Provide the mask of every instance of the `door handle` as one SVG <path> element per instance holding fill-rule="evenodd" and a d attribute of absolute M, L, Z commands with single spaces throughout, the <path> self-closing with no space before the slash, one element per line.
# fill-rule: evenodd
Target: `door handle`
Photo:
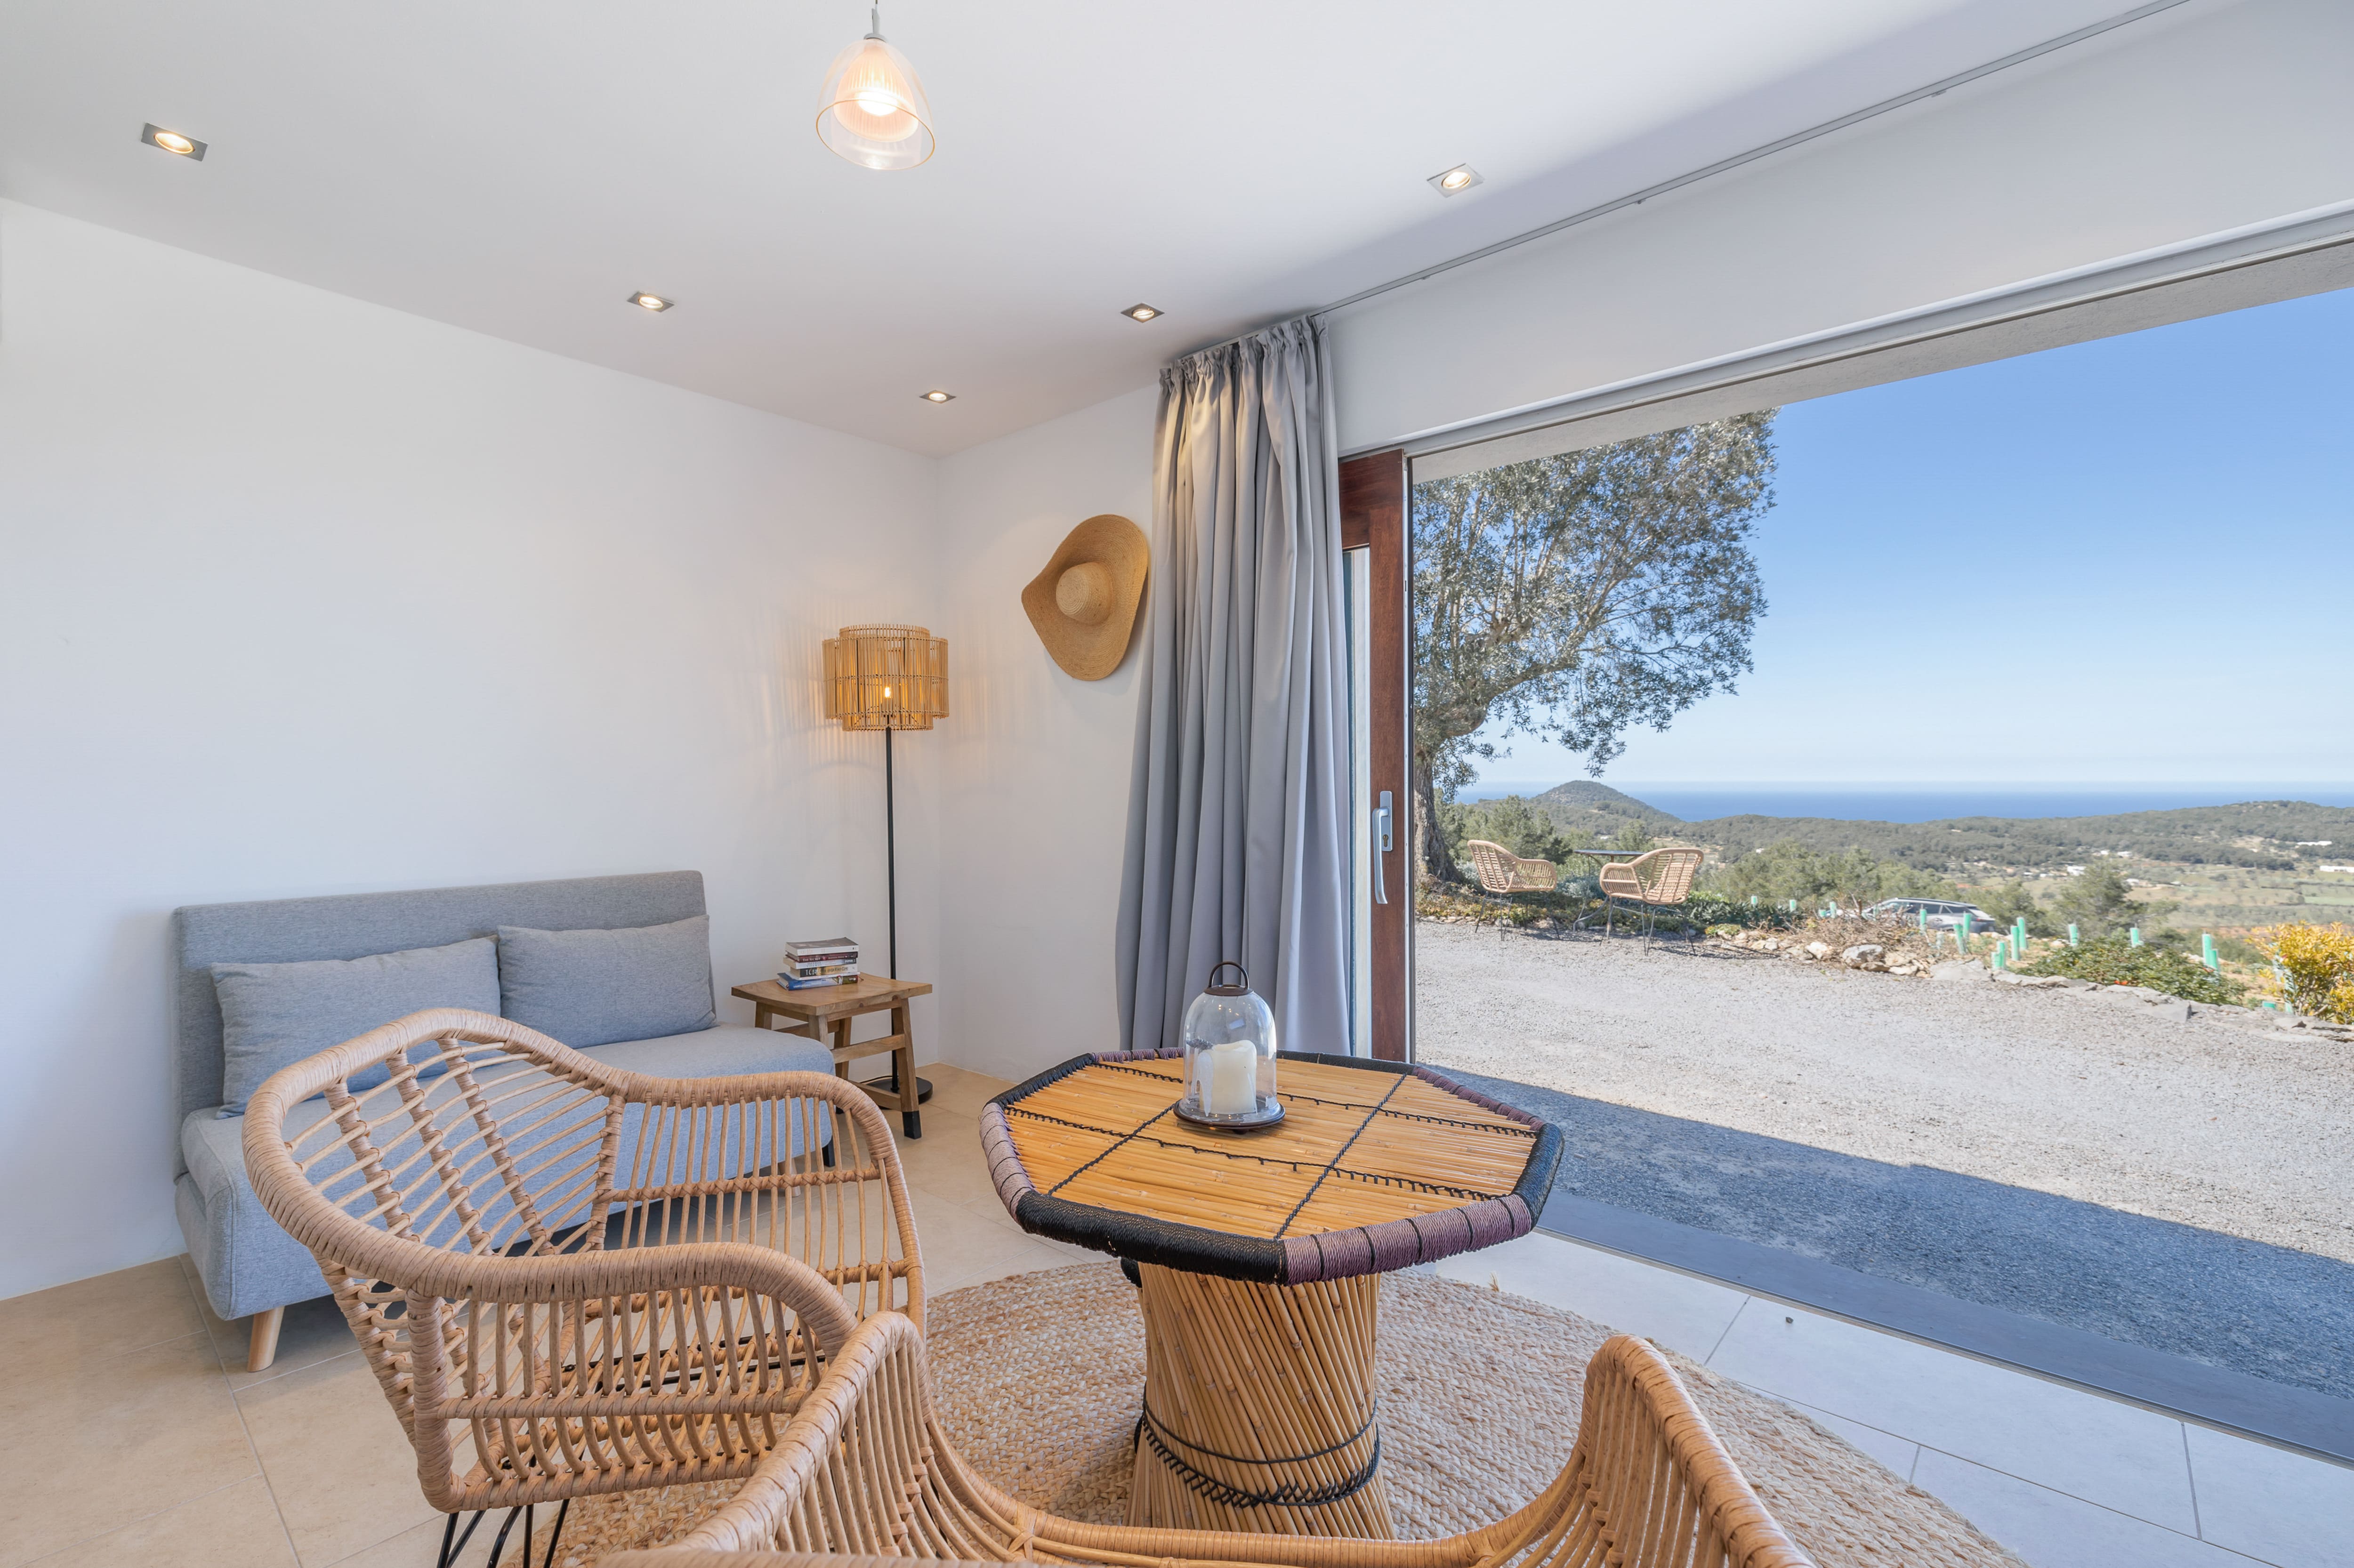
<path fill-rule="evenodd" d="M 1385 790 L 1379 793 L 1377 807 L 1372 816 L 1376 849 L 1373 865 L 1373 888 L 1376 904 L 1387 904 L 1383 857 L 1393 848 L 1393 792 Z"/>

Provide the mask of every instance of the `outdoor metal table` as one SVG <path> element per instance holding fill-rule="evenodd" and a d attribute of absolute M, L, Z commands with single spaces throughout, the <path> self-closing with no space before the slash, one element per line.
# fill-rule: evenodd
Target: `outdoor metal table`
<path fill-rule="evenodd" d="M 1147 1371 L 1128 1522 L 1137 1525 L 1391 1539 L 1394 1533 L 1384 1484 L 1373 1372 L 1380 1273 L 1512 1239 L 1532 1228 L 1559 1161 L 1560 1134 L 1549 1125 L 1427 1071 L 1400 1064 L 1283 1052 L 1278 1058 L 1284 1121 L 1266 1131 L 1241 1135 L 1195 1129 L 1172 1114 L 1184 1088 L 1181 1054 L 1080 1055 L 996 1097 L 982 1112 L 981 1137 L 999 1196 L 1023 1229 L 1132 1260 L 1146 1328 Z"/>

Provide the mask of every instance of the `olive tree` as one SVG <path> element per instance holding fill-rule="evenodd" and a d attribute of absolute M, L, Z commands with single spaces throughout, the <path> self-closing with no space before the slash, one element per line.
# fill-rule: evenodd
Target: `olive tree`
<path fill-rule="evenodd" d="M 1974 891 L 1973 903 L 2007 927 L 2023 918 L 2031 936 L 2052 937 L 2059 935 L 2065 923 L 2054 918 L 2051 910 L 2041 904 L 2022 880 L 2013 880 L 1979 887 Z"/>
<path fill-rule="evenodd" d="M 2136 926 L 2150 927 L 2152 936 L 2162 935 L 2157 928 L 2179 906 L 2135 899 L 2130 881 L 2113 859 L 2097 859 L 2062 887 L 2054 903 L 2055 926 L 2077 925 L 2083 937 L 2094 939 L 2123 935 Z"/>
<path fill-rule="evenodd" d="M 1495 742 L 1475 738 L 1484 726 L 1543 736 L 1582 755 L 1595 777 L 1624 749 L 1623 731 L 1639 723 L 1663 730 L 1674 715 L 1751 669 L 1751 630 L 1766 606 L 1748 540 L 1755 521 L 1773 504 L 1772 409 L 1416 485 L 1412 499 L 1414 653 L 1412 758 L 1417 855 L 1426 873 L 1448 881 L 1458 876 L 1437 821 L 1437 803 L 1471 778 L 1473 758 L 1497 756 Z"/>

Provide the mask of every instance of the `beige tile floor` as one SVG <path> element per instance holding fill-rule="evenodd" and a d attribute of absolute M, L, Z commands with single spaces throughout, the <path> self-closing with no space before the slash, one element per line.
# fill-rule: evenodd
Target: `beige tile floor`
<path fill-rule="evenodd" d="M 0 1421 L 45 1445 L 0 1467 L 0 1564 L 140 1562 L 195 1568 L 429 1568 L 442 1526 L 418 1489 L 410 1450 L 330 1302 L 290 1308 L 276 1364 L 260 1375 L 244 1372 L 245 1327 L 213 1319 L 183 1257 L 0 1302 Z M 2039 1568 L 2353 1568 L 2354 1472 L 1655 1266 L 1541 1234 L 1438 1266 L 1438 1272 L 1511 1288 L 1670 1346 L 1810 1412 L 1893 1470 L 1945 1499 Z M 934 1064 L 923 1139 L 901 1143 L 932 1292 L 1097 1255 L 1023 1234 L 1003 1213 L 981 1160 L 975 1113 L 1003 1083 Z M 488 1528 L 467 1554 L 476 1568 L 487 1558 Z"/>
<path fill-rule="evenodd" d="M 141 1562 L 190 1568 L 431 1568 L 440 1542 L 442 1518 L 423 1502 L 409 1446 L 332 1302 L 323 1299 L 289 1308 L 275 1364 L 260 1374 L 245 1372 L 246 1325 L 215 1319 L 183 1256 L 0 1302 L 0 1422 L 17 1434 L 37 1430 L 49 1451 L 37 1457 L 22 1448 L 0 1472 L 0 1564 Z M 985 1173 L 974 1115 L 1005 1083 L 930 1064 L 936 1097 L 924 1109 L 924 1138 L 901 1143 L 931 1292 L 1100 1255 L 1024 1234 L 1010 1221 Z M 467 1559 L 484 1562 L 491 1529 L 482 1530 Z"/>

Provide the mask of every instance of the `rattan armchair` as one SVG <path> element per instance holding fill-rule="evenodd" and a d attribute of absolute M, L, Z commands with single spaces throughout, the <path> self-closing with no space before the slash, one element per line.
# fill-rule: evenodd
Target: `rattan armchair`
<path fill-rule="evenodd" d="M 1604 864 L 1599 880 L 1606 901 L 1606 930 L 1611 929 L 1610 921 L 1620 901 L 1631 902 L 1644 911 L 1647 951 L 1659 908 L 1680 906 L 1690 895 L 1693 881 L 1706 856 L 1702 849 L 1673 847 L 1651 850 L 1628 861 Z"/>
<path fill-rule="evenodd" d="M 270 1214 L 312 1251 L 415 1450 L 425 1498 L 448 1514 L 446 1561 L 460 1512 L 563 1501 L 580 1495 L 749 1476 L 815 1387 L 824 1361 L 861 1319 L 882 1314 L 921 1333 L 922 1266 L 905 1180 L 885 1123 L 871 1098 L 846 1080 L 808 1072 L 674 1081 L 610 1068 L 524 1026 L 478 1012 L 446 1008 L 413 1014 L 281 1071 L 252 1097 L 243 1138 L 256 1192 Z"/>
<path fill-rule="evenodd" d="M 1502 846 L 1490 841 L 1469 840 L 1464 845 L 1470 854 L 1481 890 L 1507 906 L 1513 893 L 1552 891 L 1557 886 L 1558 870 L 1551 862 L 1517 856 Z"/>
<path fill-rule="evenodd" d="M 603 1568 L 858 1568 L 862 1559 L 936 1558 L 969 1563 L 1040 1562 L 1170 1568 L 1257 1563 L 1310 1568 L 1792 1568 L 1808 1563 L 1759 1501 L 1665 1360 L 1644 1341 L 1619 1335 L 1603 1345 L 1587 1370 L 1578 1440 L 1564 1468 L 1540 1497 L 1492 1525 L 1440 1541 L 1402 1542 L 1157 1529 L 1082 1523 L 1019 1503 L 968 1467 L 940 1428 L 930 1401 L 923 1337 L 907 1322 L 879 1316 L 861 1325 L 831 1362 L 824 1381 L 740 1493 L 673 1548 L 606 1555 Z"/>
<path fill-rule="evenodd" d="M 1489 841 L 1467 841 L 1481 886 L 1490 893 L 1504 896 L 1516 892 L 1552 891 L 1557 885 L 1558 870 L 1552 862 L 1518 856 L 1500 845 Z"/>

